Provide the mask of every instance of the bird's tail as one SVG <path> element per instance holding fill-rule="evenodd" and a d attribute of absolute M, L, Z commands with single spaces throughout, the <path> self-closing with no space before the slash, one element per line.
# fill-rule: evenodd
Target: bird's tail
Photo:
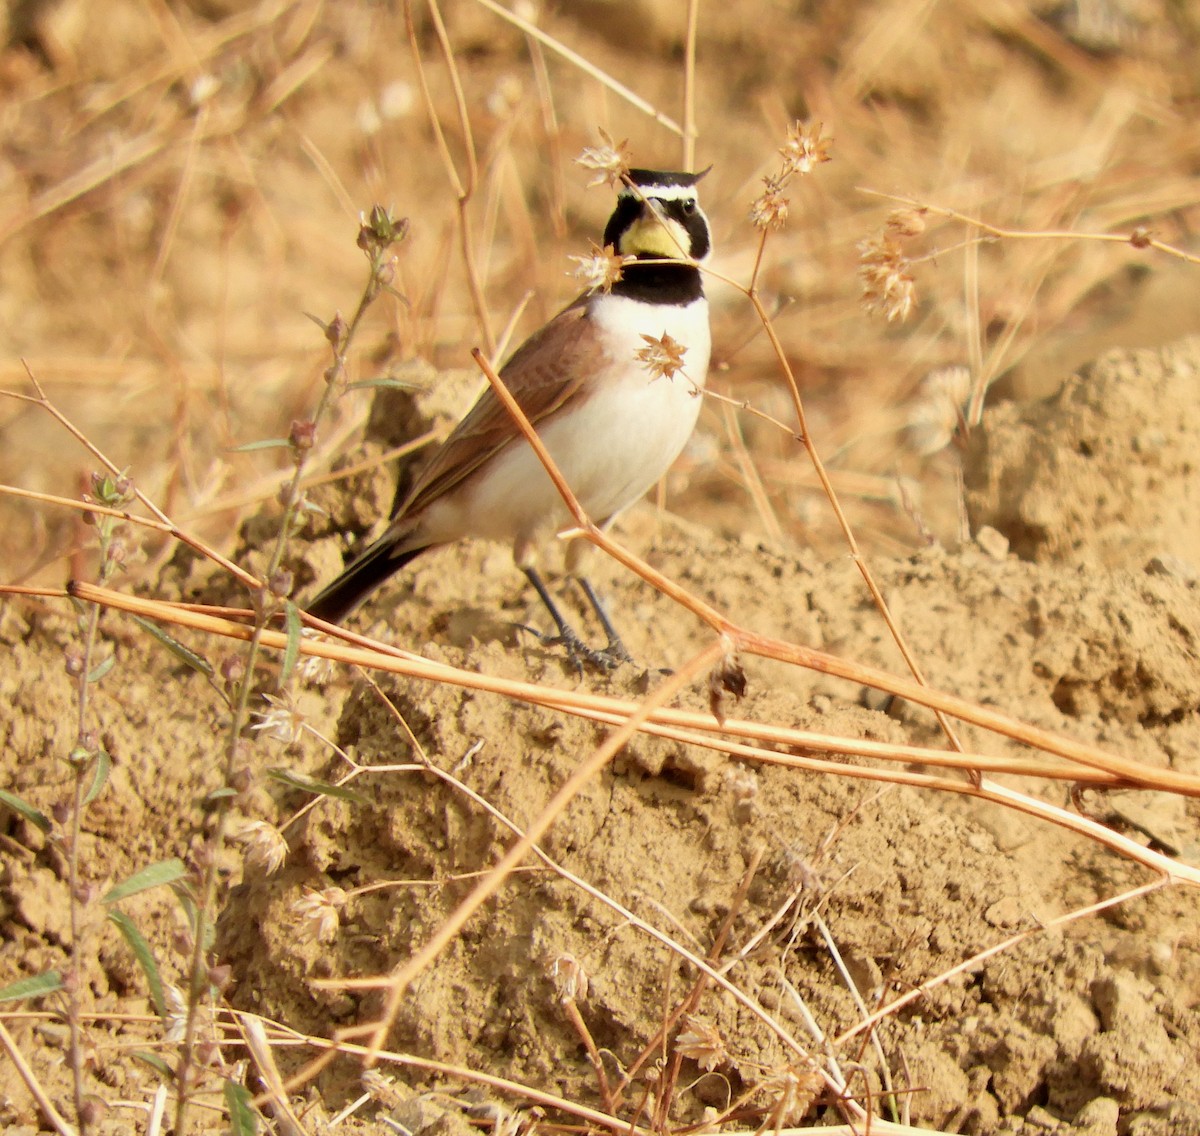
<path fill-rule="evenodd" d="M 396 539 L 385 536 L 370 546 L 350 563 L 343 573 L 316 595 L 305 607 L 309 614 L 331 623 L 340 623 L 360 605 L 378 586 L 424 551 L 425 546 L 396 553 Z"/>

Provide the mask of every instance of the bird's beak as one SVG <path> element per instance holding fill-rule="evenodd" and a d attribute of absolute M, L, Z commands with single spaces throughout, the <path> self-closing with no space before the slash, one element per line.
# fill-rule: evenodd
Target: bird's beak
<path fill-rule="evenodd" d="M 644 203 L 640 214 L 623 236 L 620 251 L 624 254 L 658 258 L 675 259 L 687 256 L 688 240 L 687 234 L 679 224 L 668 216 L 662 203 L 651 197 Z"/>

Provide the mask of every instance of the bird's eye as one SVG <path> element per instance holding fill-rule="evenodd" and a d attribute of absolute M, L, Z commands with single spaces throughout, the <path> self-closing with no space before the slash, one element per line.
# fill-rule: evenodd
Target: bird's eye
<path fill-rule="evenodd" d="M 681 209 L 685 216 L 690 216 L 694 214 L 696 210 L 696 202 L 692 199 L 683 199 L 681 202 Z"/>

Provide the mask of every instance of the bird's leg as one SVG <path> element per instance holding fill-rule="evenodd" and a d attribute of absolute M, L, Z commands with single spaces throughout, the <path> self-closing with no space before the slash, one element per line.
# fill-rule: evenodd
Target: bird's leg
<path fill-rule="evenodd" d="M 575 579 L 589 602 L 608 639 L 607 646 L 599 653 L 611 660 L 610 666 L 614 667 L 622 663 L 632 663 L 634 660 L 614 628 L 600 599 L 588 579 L 578 574 Z"/>
<path fill-rule="evenodd" d="M 611 655 L 607 651 L 597 651 L 587 646 L 565 620 L 535 568 L 523 567 L 523 571 L 546 607 L 558 630 L 558 636 L 538 636 L 544 643 L 563 646 L 572 664 L 582 671 L 585 663 L 599 670 L 609 671 L 615 668 L 622 660 Z"/>

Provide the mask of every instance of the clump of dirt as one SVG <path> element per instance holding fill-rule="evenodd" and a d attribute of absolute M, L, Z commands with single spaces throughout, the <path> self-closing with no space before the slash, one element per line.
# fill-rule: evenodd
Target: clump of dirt
<path fill-rule="evenodd" d="M 1020 557 L 1049 563 L 1139 567 L 1156 558 L 1157 570 L 1200 577 L 1200 532 L 1193 521 L 1200 509 L 1200 409 L 1195 394 L 1200 370 L 1200 340 L 1192 338 L 1163 348 L 1110 352 L 1069 379 L 1054 396 L 1044 401 L 998 403 L 985 411 L 983 427 L 972 434 L 964 470 L 968 506 L 975 520 L 1004 532 Z"/>

